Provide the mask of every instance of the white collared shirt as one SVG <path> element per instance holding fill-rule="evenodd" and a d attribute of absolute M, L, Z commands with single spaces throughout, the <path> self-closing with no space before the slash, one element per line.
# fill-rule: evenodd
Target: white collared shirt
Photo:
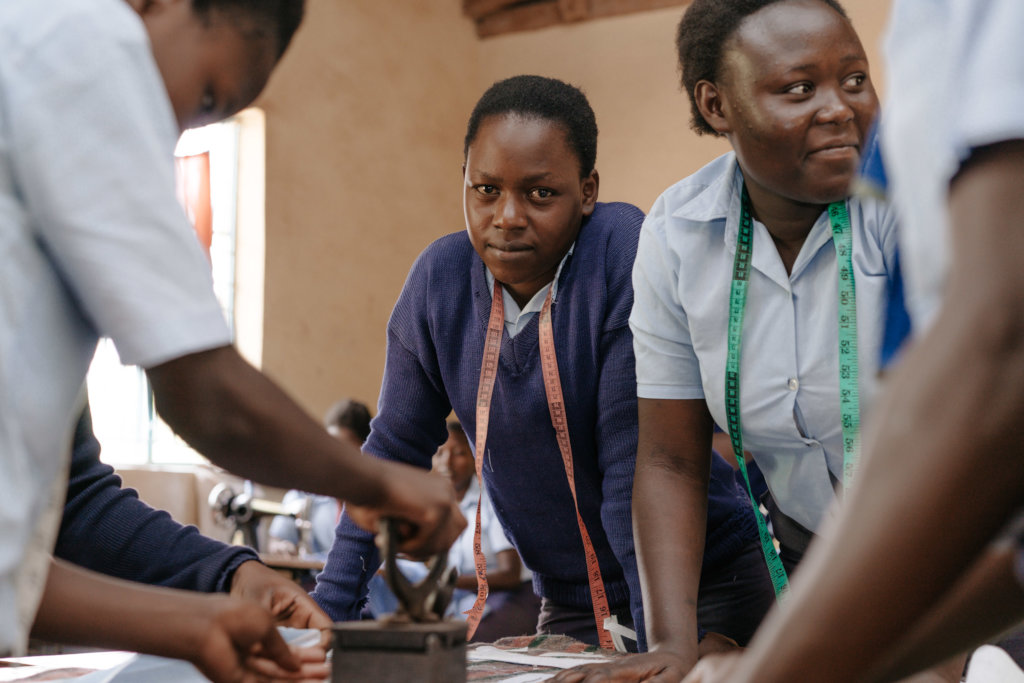
<path fill-rule="evenodd" d="M 504 286 L 502 287 L 505 328 L 510 338 L 515 337 L 527 324 L 532 317 L 541 311 L 549 289 L 552 289 L 552 301 L 557 297 L 557 284 L 562 269 L 575 247 L 574 242 L 561 260 L 552 281 L 539 290 L 522 309 Z M 489 293 L 493 293 L 495 277 L 485 266 L 485 275 Z"/>
<path fill-rule="evenodd" d="M 765 226 L 754 220 L 752 264 L 742 336 L 740 399 L 744 447 L 754 455 L 780 508 L 809 529 L 816 530 L 833 499 L 833 481 L 841 481 L 843 456 L 838 383 L 838 299 L 837 264 L 828 214 L 824 211 L 809 233 L 789 275 Z M 634 305 L 630 321 L 633 332 L 639 397 L 656 399 L 705 399 L 718 426 L 727 426 L 724 389 L 731 277 L 739 223 L 742 175 L 731 151 L 673 186 L 659 197 L 643 225 L 634 272 Z M 852 198 L 847 202 L 852 229 L 858 318 L 859 384 L 863 423 L 876 388 L 888 278 L 896 246 L 894 212 L 878 201 Z"/>
<path fill-rule="evenodd" d="M 1024 23 L 1024 2 L 1013 0 L 899 0 L 893 4 L 885 45 L 890 91 L 898 94 L 883 108 L 882 138 L 890 196 L 905 219 L 900 230 L 901 262 L 906 278 L 907 305 L 917 335 L 926 329 L 939 309 L 950 258 L 950 241 L 947 205 L 950 180 L 974 148 L 1003 141 L 1024 138 L 1024 43 L 1019 36 Z M 1018 217 L 1007 217 L 1007 230 L 1019 223 Z M 928 64 L 927 72 L 922 72 L 921 64 Z"/>
<path fill-rule="evenodd" d="M 51 2 L 0 2 L 0 266 L 0 529 L 0 653 L 23 649 L 40 594 L 39 572 L 45 573 L 64 494 L 58 494 L 57 514 L 48 516 L 56 485 L 64 485 L 73 427 L 81 409 L 80 391 L 99 336 L 112 337 L 123 362 L 149 367 L 185 354 L 228 344 L 232 338 L 213 292 L 209 265 L 174 193 L 173 152 L 178 133 L 167 91 L 151 52 L 148 35 L 137 13 L 124 0 L 53 0 Z"/>

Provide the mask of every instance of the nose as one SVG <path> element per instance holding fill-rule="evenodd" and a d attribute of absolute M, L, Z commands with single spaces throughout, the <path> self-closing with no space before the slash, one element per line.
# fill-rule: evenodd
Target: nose
<path fill-rule="evenodd" d="M 494 226 L 500 229 L 511 230 L 525 227 L 526 219 L 526 215 L 520 202 L 516 196 L 512 193 L 502 193 L 498 200 L 494 215 Z"/>
<path fill-rule="evenodd" d="M 846 93 L 840 88 L 829 89 L 819 88 L 822 99 L 815 118 L 817 122 L 825 124 L 842 124 L 853 120 L 856 112 L 847 100 Z"/>

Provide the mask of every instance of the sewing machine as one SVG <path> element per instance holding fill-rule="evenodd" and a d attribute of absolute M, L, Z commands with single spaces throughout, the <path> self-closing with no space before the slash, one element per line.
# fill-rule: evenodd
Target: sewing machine
<path fill-rule="evenodd" d="M 254 492 L 253 483 L 246 479 L 241 492 L 236 492 L 232 485 L 224 483 L 217 484 L 210 492 L 208 502 L 218 523 L 233 526 L 234 530 L 231 537 L 231 543 L 238 545 L 246 545 L 260 552 L 261 548 L 258 531 L 259 521 L 265 517 L 285 516 L 294 520 L 299 532 L 298 552 L 300 557 L 309 557 L 312 553 L 312 523 L 310 519 L 312 507 L 312 496 L 307 496 L 295 506 L 285 506 L 278 502 L 257 497 Z"/>

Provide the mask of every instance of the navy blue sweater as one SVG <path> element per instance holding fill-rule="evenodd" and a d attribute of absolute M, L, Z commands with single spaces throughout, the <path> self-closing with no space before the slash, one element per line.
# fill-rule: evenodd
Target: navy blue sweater
<path fill-rule="evenodd" d="M 634 354 L 628 320 L 633 300 L 631 275 L 643 213 L 627 203 L 600 204 L 582 226 L 574 251 L 562 269 L 552 310 L 553 332 L 570 436 L 580 511 L 597 554 L 611 609 L 629 608 L 642 639 L 643 615 L 631 521 L 631 498 L 637 440 L 637 408 Z M 387 332 L 387 356 L 378 413 L 364 451 L 429 469 L 432 455 L 447 436 L 445 420 L 453 408 L 475 449 L 477 391 L 491 300 L 483 264 L 463 231 L 436 240 L 416 260 L 392 314 Z M 485 486 L 504 531 L 532 573 L 536 593 L 563 605 L 591 607 L 584 552 L 571 496 L 545 397 L 538 345 L 537 315 L 513 339 L 503 334 L 497 378 L 494 389 L 483 473 Z M 333 619 L 355 619 L 366 592 L 366 583 L 380 562 L 371 537 L 344 517 L 337 529 L 335 542 L 313 596 Z M 756 532 L 730 466 L 718 457 L 711 488 L 705 570 L 709 570 L 752 540 Z"/>
<path fill-rule="evenodd" d="M 54 555 L 88 569 L 119 578 L 153 585 L 207 592 L 228 591 L 235 569 L 244 562 L 259 559 L 251 548 L 227 545 L 204 536 L 193 526 L 184 526 L 176 522 L 165 512 L 155 510 L 141 501 L 134 490 L 121 488 L 121 481 L 112 468 L 99 460 L 100 445 L 93 434 L 88 409 L 79 420 L 74 438 L 66 503 Z"/>

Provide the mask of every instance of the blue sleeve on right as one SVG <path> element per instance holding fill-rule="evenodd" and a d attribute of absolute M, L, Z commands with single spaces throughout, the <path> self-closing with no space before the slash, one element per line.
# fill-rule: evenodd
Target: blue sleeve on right
<path fill-rule="evenodd" d="M 431 358 L 433 346 L 424 318 L 426 307 L 422 299 L 430 290 L 424 283 L 423 256 L 415 265 L 393 311 L 388 326 L 385 368 L 377 415 L 371 422 L 371 432 L 363 448 L 368 457 L 378 457 L 429 469 L 433 453 L 447 437 L 445 418 L 452 409 L 437 380 L 424 366 L 424 358 Z M 336 528 L 334 541 L 312 597 L 333 620 L 342 621 L 358 619 L 367 599 L 367 584 L 381 565 L 381 560 L 372 535 L 359 527 L 344 513 Z"/>

